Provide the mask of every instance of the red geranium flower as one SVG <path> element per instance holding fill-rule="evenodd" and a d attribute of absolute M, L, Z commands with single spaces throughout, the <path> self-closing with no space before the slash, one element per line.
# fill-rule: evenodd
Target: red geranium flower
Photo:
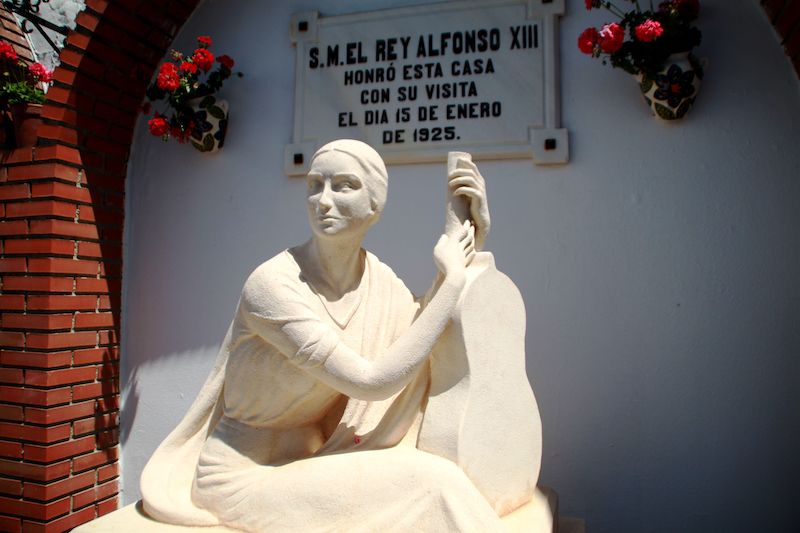
<path fill-rule="evenodd" d="M 197 40 L 200 46 L 206 48 L 210 47 L 212 44 L 212 38 L 209 36 L 198 36 Z"/>
<path fill-rule="evenodd" d="M 52 73 L 48 70 L 42 64 L 38 63 L 33 63 L 28 67 L 29 73 L 43 83 L 49 83 L 52 79 Z"/>
<path fill-rule="evenodd" d="M 155 117 L 148 122 L 149 130 L 151 134 L 158 137 L 162 137 L 170 132 L 170 127 L 166 119 L 162 116 L 156 113 Z"/>
<path fill-rule="evenodd" d="M 598 40 L 598 33 L 596 29 L 591 26 L 582 32 L 578 39 L 578 46 L 581 51 L 586 54 L 593 54 L 596 45 Z"/>
<path fill-rule="evenodd" d="M 186 61 L 181 63 L 180 69 L 182 72 L 186 72 L 192 74 L 196 74 L 198 69 L 197 65 L 193 63 Z"/>
<path fill-rule="evenodd" d="M 660 23 L 651 19 L 649 19 L 635 28 L 635 35 L 638 40 L 645 42 L 649 42 L 653 41 L 659 37 L 664 33 L 664 30 Z"/>
<path fill-rule="evenodd" d="M 172 63 L 165 63 L 161 65 L 159 73 L 157 77 L 157 85 L 161 90 L 174 91 L 180 87 L 180 81 L 177 67 Z"/>
<path fill-rule="evenodd" d="M 218 62 L 225 67 L 230 70 L 232 69 L 234 65 L 234 61 L 230 56 L 226 55 L 222 55 L 217 58 Z"/>
<path fill-rule="evenodd" d="M 200 69 L 207 72 L 213 65 L 215 57 L 211 52 L 204 48 L 199 48 L 195 50 L 192 60 Z"/>
<path fill-rule="evenodd" d="M 603 52 L 609 53 L 613 53 L 617 51 L 622 47 L 624 40 L 624 29 L 619 23 L 611 23 L 603 26 L 599 33 L 598 43 Z"/>
<path fill-rule="evenodd" d="M 600 0 L 585 0 L 586 9 L 589 10 L 596 7 L 600 7 Z"/>
<path fill-rule="evenodd" d="M 17 61 L 18 57 L 16 52 L 11 44 L 6 42 L 0 42 L 0 59 L 6 59 L 12 61 Z"/>

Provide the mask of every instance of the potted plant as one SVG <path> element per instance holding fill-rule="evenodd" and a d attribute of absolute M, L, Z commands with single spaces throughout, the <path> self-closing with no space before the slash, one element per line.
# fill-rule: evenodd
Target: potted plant
<path fill-rule="evenodd" d="M 620 68 L 636 77 L 646 101 L 656 116 L 666 120 L 683 118 L 694 102 L 703 76 L 702 65 L 690 52 L 701 42 L 701 31 L 692 25 L 699 15 L 699 0 L 670 0 L 661 2 L 656 9 L 650 0 L 648 9 L 641 9 L 639 0 L 627 0 L 634 8 L 626 12 L 609 0 L 584 0 L 587 10 L 604 8 L 619 18 L 619 22 L 607 23 L 599 29 L 591 27 L 583 31 L 578 40 L 578 46 L 581 51 L 615 68 Z"/>
<path fill-rule="evenodd" d="M 41 123 L 40 117 L 42 104 L 45 100 L 45 89 L 52 79 L 52 74 L 41 63 L 33 63 L 29 64 L 19 58 L 11 43 L 4 41 L 0 41 L 0 70 L 2 74 L 0 81 L 0 110 L 10 113 L 14 128 L 16 146 L 20 147 L 33 146 L 37 140 L 36 131 Z"/>
<path fill-rule="evenodd" d="M 189 56 L 173 49 L 170 55 L 171 60 L 160 65 L 156 79 L 146 90 L 147 101 L 143 109 L 145 113 L 150 113 L 150 102 L 162 101 L 165 105 L 165 110 L 156 111 L 148 123 L 150 133 L 167 141 L 172 137 L 182 144 L 188 141 L 201 152 L 214 152 L 223 147 L 228 119 L 228 105 L 226 101 L 218 98 L 216 94 L 222 87 L 224 81 L 231 76 L 234 60 L 226 55 L 215 56 L 210 50 L 212 39 L 208 36 L 199 36 L 197 40 L 198 46 Z M 213 68 L 216 61 L 217 69 Z"/>

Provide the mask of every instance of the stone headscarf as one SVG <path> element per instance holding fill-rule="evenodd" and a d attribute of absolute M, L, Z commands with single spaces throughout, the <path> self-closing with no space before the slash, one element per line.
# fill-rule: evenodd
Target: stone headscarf
<path fill-rule="evenodd" d="M 384 163 L 377 151 L 367 144 L 361 141 L 350 139 L 340 139 L 328 143 L 321 147 L 313 156 L 312 160 L 323 153 L 335 151 L 347 154 L 360 164 L 364 171 L 363 182 L 369 193 L 376 214 L 381 213 L 386 203 L 388 183 L 388 174 Z"/>

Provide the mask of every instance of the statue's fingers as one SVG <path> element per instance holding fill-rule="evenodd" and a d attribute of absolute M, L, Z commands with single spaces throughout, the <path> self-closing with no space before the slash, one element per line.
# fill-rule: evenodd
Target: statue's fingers
<path fill-rule="evenodd" d="M 480 184 L 473 175 L 462 175 L 464 176 L 459 176 L 452 179 L 448 182 L 448 186 L 451 190 L 463 186 L 467 186 L 475 188 L 478 188 Z"/>
<path fill-rule="evenodd" d="M 479 199 L 484 197 L 483 193 L 479 189 L 472 187 L 463 186 L 458 188 L 453 191 L 453 195 L 458 196 L 463 196 L 472 199 Z"/>

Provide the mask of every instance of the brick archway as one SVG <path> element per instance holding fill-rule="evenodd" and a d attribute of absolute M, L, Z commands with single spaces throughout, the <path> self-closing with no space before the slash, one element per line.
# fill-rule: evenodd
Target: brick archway
<path fill-rule="evenodd" d="M 77 17 L 77 28 L 69 34 L 44 111 L 37 146 L 4 153 L 0 175 L 0 258 L 2 330 L 0 344 L 0 531 L 64 531 L 117 508 L 118 484 L 119 345 L 125 177 L 134 126 L 147 82 L 178 31 L 197 5 L 197 0 L 152 2 L 145 0 L 86 0 L 86 10 Z"/>

